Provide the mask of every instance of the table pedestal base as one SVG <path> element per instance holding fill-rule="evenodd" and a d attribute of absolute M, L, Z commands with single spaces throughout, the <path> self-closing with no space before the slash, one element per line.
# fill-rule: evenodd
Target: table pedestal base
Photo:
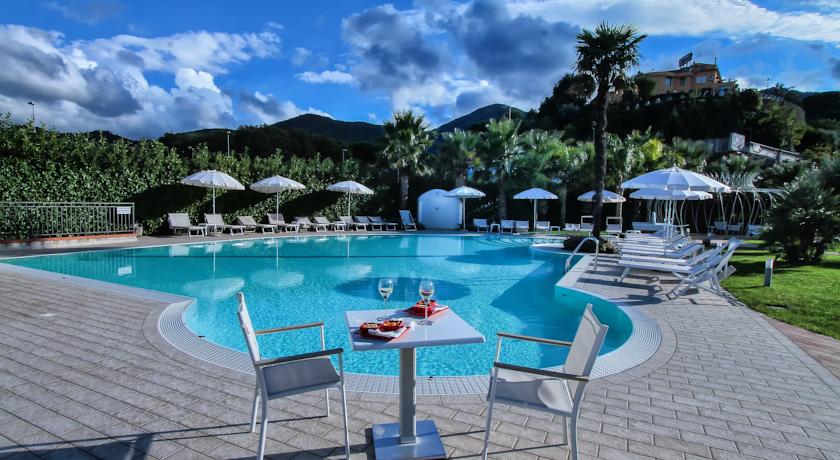
<path fill-rule="evenodd" d="M 447 456 L 436 427 L 432 420 L 416 421 L 416 443 L 400 444 L 400 423 L 379 424 L 372 426 L 373 441 L 375 452 L 375 458 L 379 460 L 402 459 L 443 459 Z"/>

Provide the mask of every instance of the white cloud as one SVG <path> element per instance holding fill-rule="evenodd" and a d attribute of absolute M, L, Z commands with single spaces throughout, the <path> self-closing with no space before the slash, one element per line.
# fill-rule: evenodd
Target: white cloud
<path fill-rule="evenodd" d="M 251 115 L 260 123 L 269 124 L 295 117 L 303 114 L 310 113 L 332 118 L 330 114 L 311 107 L 304 109 L 299 107 L 291 101 L 280 101 L 272 93 L 265 94 L 258 91 L 253 93 L 241 92 L 239 98 L 241 110 Z"/>
<path fill-rule="evenodd" d="M 370 112 L 367 114 L 368 120 L 372 121 L 376 121 L 378 118 L 377 114 L 373 112 Z"/>
<path fill-rule="evenodd" d="M 564 21 L 590 28 L 602 21 L 617 23 L 631 23 L 637 26 L 644 32 L 653 35 L 701 36 L 713 33 L 725 34 L 731 37 L 760 34 L 799 40 L 813 40 L 831 42 L 840 42 L 840 14 L 836 8 L 830 13 L 822 14 L 816 11 L 799 10 L 782 12 L 771 10 L 747 0 L 697 0 L 690 2 L 677 2 L 665 0 L 596 0 L 583 2 L 579 0 L 518 0 L 508 5 L 512 12 L 543 18 L 550 21 Z M 805 1 L 800 6 L 808 6 Z"/>
<path fill-rule="evenodd" d="M 305 64 L 312 54 L 311 50 L 301 47 L 296 47 L 293 52 L 291 59 L 292 64 L 297 67 L 299 67 Z"/>
<path fill-rule="evenodd" d="M 175 81 L 177 86 L 182 89 L 196 88 L 197 89 L 206 89 L 217 93 L 221 93 L 220 89 L 215 85 L 213 76 L 207 72 L 193 70 L 195 69 L 185 68 L 184 69 L 180 69 L 176 72 Z"/>
<path fill-rule="evenodd" d="M 167 131 L 180 131 L 211 127 L 237 126 L 238 122 L 234 113 L 232 98 L 216 85 L 215 76 L 229 72 L 233 66 L 255 59 L 271 57 L 279 51 L 280 39 L 270 32 L 252 34 L 185 32 L 169 36 L 146 38 L 127 35 L 91 40 L 66 41 L 64 36 L 58 32 L 13 25 L 0 26 L 0 112 L 11 112 L 17 121 L 29 119 L 28 101 L 35 101 L 37 122 L 68 131 L 104 129 L 130 137 L 156 137 Z M 145 75 L 151 71 L 173 75 L 175 84 L 168 88 L 149 82 Z M 288 112 L 302 111 L 293 105 L 285 107 Z"/>
<path fill-rule="evenodd" d="M 302 81 L 309 83 L 318 84 L 328 83 L 337 84 L 350 84 L 355 81 L 354 77 L 348 73 L 336 70 L 326 70 L 321 72 L 316 72 L 308 71 L 297 74 L 296 77 Z"/>

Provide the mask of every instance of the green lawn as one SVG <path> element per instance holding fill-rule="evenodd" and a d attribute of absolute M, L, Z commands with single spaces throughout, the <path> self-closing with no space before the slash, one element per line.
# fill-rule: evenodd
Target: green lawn
<path fill-rule="evenodd" d="M 840 339 L 840 255 L 829 254 L 820 265 L 791 265 L 781 261 L 776 262 L 772 286 L 768 288 L 763 286 L 765 260 L 774 257 L 766 251 L 758 249 L 741 249 L 736 252 L 731 263 L 738 271 L 723 283 L 725 288 L 748 306 L 781 321 L 832 337 Z"/>

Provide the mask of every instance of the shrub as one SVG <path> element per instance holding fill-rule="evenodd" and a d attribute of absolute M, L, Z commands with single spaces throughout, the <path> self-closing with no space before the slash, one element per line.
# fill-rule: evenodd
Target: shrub
<path fill-rule="evenodd" d="M 831 175 L 818 171 L 812 171 L 791 184 L 784 190 L 782 198 L 774 204 L 768 212 L 767 227 L 761 236 L 765 241 L 765 245 L 779 256 L 790 262 L 811 264 L 820 262 L 828 248 L 840 238 L 840 196 L 832 184 L 824 182 L 821 178 Z"/>
<path fill-rule="evenodd" d="M 572 251 L 576 249 L 577 247 L 586 236 L 574 235 L 576 236 L 571 236 L 564 240 L 563 244 L 564 250 Z M 610 242 L 600 238 L 600 242 L 599 253 L 615 253 L 615 246 Z M 595 241 L 589 240 L 580 248 L 579 253 L 595 253 Z"/>

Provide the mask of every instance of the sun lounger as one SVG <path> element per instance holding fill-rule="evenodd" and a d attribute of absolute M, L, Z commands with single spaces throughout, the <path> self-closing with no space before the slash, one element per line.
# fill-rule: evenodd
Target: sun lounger
<path fill-rule="evenodd" d="M 298 224 L 301 230 L 306 231 L 313 229 L 318 232 L 318 229 L 314 223 L 310 221 L 308 217 L 304 216 L 295 216 L 294 223 Z"/>
<path fill-rule="evenodd" d="M 342 222 L 332 222 L 325 217 L 321 216 L 316 216 L 312 218 L 316 221 L 312 224 L 316 226 L 316 231 L 323 229 L 327 230 L 331 229 L 335 231 L 341 231 L 346 229 L 346 225 Z"/>
<path fill-rule="evenodd" d="M 647 246 L 634 246 L 630 245 L 620 248 L 620 256 L 652 256 L 673 259 L 682 259 L 691 257 L 704 249 L 703 244 L 696 242 L 692 242 L 683 246 L 675 248 L 658 247 L 654 248 Z"/>
<path fill-rule="evenodd" d="M 416 231 L 417 227 L 410 210 L 400 210 L 399 212 L 402 225 L 404 230 L 409 231 Z"/>
<path fill-rule="evenodd" d="M 378 216 L 369 216 L 371 223 L 379 225 L 384 226 L 386 230 L 396 231 L 398 229 L 398 225 L 393 222 L 389 222 L 385 221 L 382 217 Z"/>
<path fill-rule="evenodd" d="M 592 232 L 594 228 L 594 217 L 590 215 L 581 216 L 580 227 L 580 231 L 588 232 Z"/>
<path fill-rule="evenodd" d="M 366 223 L 361 223 L 357 222 L 350 216 L 340 216 L 341 221 L 347 225 L 348 229 L 352 227 L 354 230 L 359 231 L 359 230 L 366 231 L 368 224 Z"/>
<path fill-rule="evenodd" d="M 280 228 L 287 232 L 291 231 L 295 232 L 299 232 L 300 226 L 296 223 L 289 223 L 285 222 L 284 216 L 279 213 L 275 214 L 270 212 L 266 217 L 269 224 L 275 225 Z"/>
<path fill-rule="evenodd" d="M 205 226 L 193 225 L 190 221 L 188 214 L 184 213 L 168 213 L 168 224 L 170 229 L 175 233 L 179 231 L 184 231 L 190 238 L 196 234 L 196 236 L 207 236 L 207 229 Z"/>
<path fill-rule="evenodd" d="M 487 219 L 483 219 L 475 218 L 473 220 L 473 226 L 475 227 L 476 231 L 489 231 L 490 227 L 490 226 Z"/>
<path fill-rule="evenodd" d="M 674 273 L 680 282 L 672 291 L 676 297 L 682 294 L 691 287 L 707 290 L 720 296 L 723 291 L 720 283 L 734 273 L 736 269 L 728 264 L 737 247 L 741 245 L 743 241 L 734 239 L 728 242 L 728 246 L 723 254 L 719 256 L 714 260 L 711 260 L 706 269 L 701 271 L 687 274 Z"/>
<path fill-rule="evenodd" d="M 549 233 L 550 227 L 551 229 L 550 221 L 536 221 L 534 229 L 536 233 L 537 232 Z"/>
<path fill-rule="evenodd" d="M 530 229 L 530 226 L 529 221 L 525 220 L 516 220 L 514 226 L 516 234 L 517 233 L 528 233 Z"/>
<path fill-rule="evenodd" d="M 250 229 L 255 232 L 257 228 L 263 233 L 275 233 L 277 227 L 276 225 L 268 224 L 257 223 L 252 216 L 237 216 L 237 223 L 246 227 L 246 231 Z"/>
<path fill-rule="evenodd" d="M 501 220 L 500 227 L 500 233 L 505 233 L 506 230 L 510 233 L 514 233 L 515 231 L 515 221 L 513 220 Z"/>
<path fill-rule="evenodd" d="M 237 232 L 244 235 L 246 227 L 242 225 L 238 225 L 228 224 L 223 221 L 221 214 L 204 214 L 205 223 L 206 223 L 208 227 L 219 229 L 223 234 L 225 230 L 229 231 L 231 235 Z"/>
<path fill-rule="evenodd" d="M 370 225 L 371 230 L 376 230 L 383 231 L 383 225 L 378 223 L 373 223 L 368 216 L 355 216 L 356 223 Z"/>
<path fill-rule="evenodd" d="M 324 232 L 328 231 L 331 225 L 329 221 L 322 217 L 320 219 L 316 217 L 314 223 L 307 217 L 296 217 L 296 220 L 300 221 L 303 225 L 304 222 L 309 228 L 313 228 L 317 232 Z"/>
<path fill-rule="evenodd" d="M 566 223 L 564 227 L 564 231 L 577 232 L 581 231 L 580 224 L 574 223 Z"/>

